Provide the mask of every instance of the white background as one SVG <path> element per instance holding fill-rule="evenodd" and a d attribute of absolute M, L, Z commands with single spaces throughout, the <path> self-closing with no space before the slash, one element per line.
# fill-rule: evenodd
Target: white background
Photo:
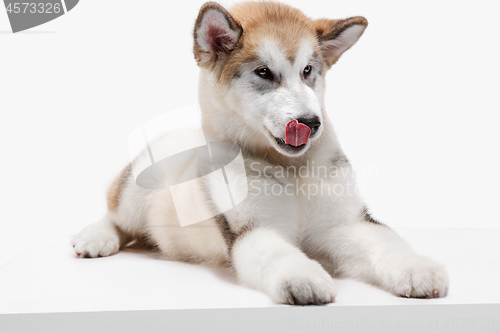
<path fill-rule="evenodd" d="M 197 102 L 197 68 L 192 55 L 192 27 L 202 1 L 98 1 L 82 0 L 72 11 L 56 20 L 23 33 L 11 34 L 6 12 L 0 9 L 0 147 L 1 151 L 0 218 L 0 265 L 44 234 L 73 234 L 105 213 L 104 193 L 108 184 L 129 160 L 127 142 L 129 133 L 142 122 L 171 110 Z M 497 227 L 500 180 L 499 135 L 498 131 L 500 59 L 498 9 L 495 2 L 421 1 L 417 3 L 394 1 L 286 1 L 313 17 L 343 18 L 361 14 L 369 20 L 369 26 L 359 42 L 349 50 L 327 75 L 327 107 L 345 151 L 356 168 L 375 167 L 379 172 L 359 179 L 374 216 L 394 227 L 458 228 L 475 227 L 480 228 Z"/>

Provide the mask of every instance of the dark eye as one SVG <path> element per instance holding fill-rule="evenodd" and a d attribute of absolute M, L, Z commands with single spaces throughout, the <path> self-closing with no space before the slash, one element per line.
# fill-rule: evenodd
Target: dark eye
<path fill-rule="evenodd" d="M 308 65 L 304 68 L 303 72 L 304 76 L 308 77 L 306 76 L 310 75 L 311 71 L 312 71 L 312 67 L 309 65 Z"/>
<path fill-rule="evenodd" d="M 269 68 L 265 66 L 261 67 L 260 67 L 255 70 L 255 73 L 262 78 L 268 79 L 269 77 L 270 79 L 271 72 Z"/>

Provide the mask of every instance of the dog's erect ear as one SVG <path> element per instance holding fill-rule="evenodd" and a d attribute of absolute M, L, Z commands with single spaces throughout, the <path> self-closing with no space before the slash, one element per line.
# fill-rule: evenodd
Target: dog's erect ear
<path fill-rule="evenodd" d="M 207 2 L 201 7 L 194 29 L 194 52 L 195 58 L 200 66 L 205 67 L 214 67 L 217 62 L 226 58 L 234 50 L 243 31 L 241 27 L 222 6 L 214 2 Z"/>
<path fill-rule="evenodd" d="M 339 57 L 357 41 L 363 33 L 368 24 L 367 20 L 364 17 L 359 16 L 341 20 L 336 20 L 320 19 L 315 21 L 317 34 L 323 56 L 329 68 L 339 59 Z"/>

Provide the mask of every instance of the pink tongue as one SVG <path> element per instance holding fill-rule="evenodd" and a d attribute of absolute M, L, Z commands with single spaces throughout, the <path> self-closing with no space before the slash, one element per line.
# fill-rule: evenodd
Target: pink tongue
<path fill-rule="evenodd" d="M 291 120 L 286 126 L 285 143 L 297 147 L 307 143 L 311 130 L 309 127 L 301 123 L 296 120 Z"/>

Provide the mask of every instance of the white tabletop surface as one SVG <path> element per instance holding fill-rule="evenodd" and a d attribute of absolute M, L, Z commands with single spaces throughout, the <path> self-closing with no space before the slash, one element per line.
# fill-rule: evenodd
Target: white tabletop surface
<path fill-rule="evenodd" d="M 69 235 L 54 235 L 43 237 L 0 268 L 0 314 L 140 310 L 231 308 L 255 308 L 285 306 L 273 303 L 266 295 L 237 284 L 231 271 L 163 260 L 148 252 L 139 250 L 125 250 L 111 257 L 94 259 L 76 259 L 71 248 Z M 467 304 L 498 303 L 500 296 L 499 278 L 500 258 L 498 254 L 500 234 L 500 229 L 398 229 L 399 233 L 419 252 L 433 257 L 447 266 L 450 275 L 451 285 L 449 295 L 442 299 L 407 299 L 399 298 L 377 288 L 356 281 L 336 279 L 338 290 L 337 302 L 328 306 L 442 304 Z"/>

